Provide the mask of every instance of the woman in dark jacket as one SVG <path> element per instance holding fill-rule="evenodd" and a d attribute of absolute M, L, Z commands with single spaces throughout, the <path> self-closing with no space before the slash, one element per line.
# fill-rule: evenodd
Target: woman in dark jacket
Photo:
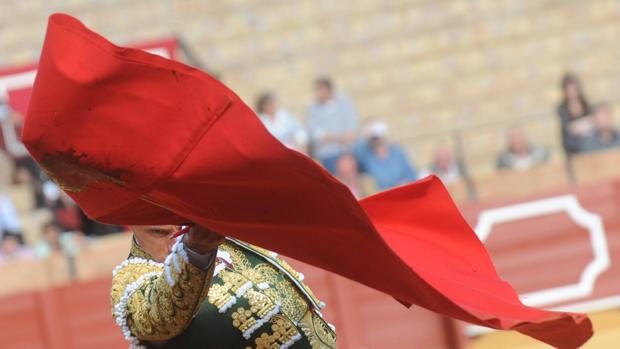
<path fill-rule="evenodd" d="M 585 139 L 587 139 L 592 131 L 592 123 L 589 116 L 591 112 L 591 108 L 582 90 L 581 85 L 577 77 L 570 73 L 566 73 L 562 80 L 563 99 L 558 108 L 558 114 L 561 120 L 562 136 L 562 142 L 567 156 L 580 152 Z"/>

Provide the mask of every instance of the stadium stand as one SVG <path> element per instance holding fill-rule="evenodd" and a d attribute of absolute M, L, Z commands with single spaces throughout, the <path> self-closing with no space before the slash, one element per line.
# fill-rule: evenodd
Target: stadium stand
<path fill-rule="evenodd" d="M 431 154 L 423 149 L 431 148 L 440 136 L 449 136 L 454 129 L 461 129 L 465 137 L 479 139 L 467 143 L 468 165 L 473 174 L 493 172 L 487 143 L 500 136 L 501 129 L 532 116 L 530 128 L 546 130 L 532 135 L 537 143 L 548 145 L 555 153 L 561 150 L 556 136 L 557 121 L 552 108 L 559 100 L 558 79 L 567 68 L 573 69 L 582 76 L 589 96 L 598 100 L 618 99 L 617 54 L 614 49 L 620 29 L 614 24 L 620 5 L 614 0 L 597 1 L 595 6 L 579 1 L 543 1 L 527 3 L 512 1 L 487 1 L 438 3 L 433 1 L 360 1 L 354 6 L 328 1 L 242 1 L 210 2 L 183 0 L 155 2 L 141 0 L 124 3 L 78 0 L 64 6 L 29 0 L 13 3 L 0 19 L 8 27 L 20 28 L 0 37 L 0 66 L 36 59 L 44 31 L 45 17 L 50 11 L 61 10 L 74 13 L 95 29 L 120 42 L 129 42 L 179 32 L 207 65 L 221 73 L 223 79 L 250 102 L 265 87 L 279 92 L 286 108 L 301 117 L 309 101 L 312 80 L 318 73 L 331 73 L 342 88 L 357 102 L 362 118 L 381 115 L 399 132 L 393 134 L 394 140 L 404 144 L 417 163 L 426 164 Z M 494 124 L 492 131 L 480 130 L 486 124 Z M 439 134 L 435 137 L 423 137 L 429 133 Z"/>

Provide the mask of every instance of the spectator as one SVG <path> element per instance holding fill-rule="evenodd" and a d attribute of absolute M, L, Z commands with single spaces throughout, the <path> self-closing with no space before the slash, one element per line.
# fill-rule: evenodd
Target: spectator
<path fill-rule="evenodd" d="M 5 234 L 11 234 L 21 236 L 21 224 L 17 214 L 14 206 L 9 197 L 0 194 L 0 239 Z"/>
<path fill-rule="evenodd" d="M 0 88 L 0 145 L 14 163 L 13 181 L 18 184 L 28 184 L 32 186 L 34 190 L 34 198 L 37 207 L 43 207 L 44 203 L 41 185 L 41 171 L 37 164 L 30 156 L 25 147 L 19 138 L 23 122 L 23 116 L 12 109 L 8 103 L 8 95 L 5 90 Z"/>
<path fill-rule="evenodd" d="M 12 234 L 8 233 L 9 234 L 4 234 L 0 240 L 0 264 L 15 260 L 32 259 L 34 255 L 31 250 L 24 246 L 21 240 L 19 235 Z"/>
<path fill-rule="evenodd" d="M 620 146 L 620 136 L 613 125 L 613 119 L 611 111 L 608 105 L 604 104 L 596 106 L 593 117 L 594 129 L 590 136 L 585 141 L 581 150 L 584 152 L 589 152 L 611 148 Z"/>
<path fill-rule="evenodd" d="M 86 240 L 83 234 L 79 231 L 73 232 L 62 232 L 61 227 L 57 224 L 53 222 L 45 224 L 42 231 L 42 239 L 37 244 L 35 248 L 36 255 L 41 258 L 45 258 L 54 253 L 62 253 L 68 256 L 74 256 L 84 247 Z"/>
<path fill-rule="evenodd" d="M 593 127 L 592 121 L 589 116 L 591 112 L 590 105 L 582 90 L 581 85 L 577 77 L 568 72 L 562 79 L 563 100 L 558 107 L 558 114 L 560 118 L 562 131 L 562 142 L 567 156 L 580 152 L 585 139 L 589 137 Z"/>
<path fill-rule="evenodd" d="M 337 160 L 335 165 L 336 171 L 335 176 L 348 187 L 355 197 L 359 199 L 364 196 L 364 192 L 362 182 L 360 176 L 359 167 L 356 158 L 352 154 L 348 153 L 343 153 Z"/>
<path fill-rule="evenodd" d="M 14 159 L 29 157 L 29 155 L 25 147 L 19 138 L 23 119 L 22 115 L 14 111 L 9 105 L 8 94 L 4 88 L 0 86 L 0 142 L 4 150 Z"/>
<path fill-rule="evenodd" d="M 365 128 L 364 133 L 366 140 L 359 143 L 356 147 L 356 153 L 358 157 L 362 171 L 368 174 L 374 181 L 377 189 L 382 190 L 413 181 L 417 179 L 416 171 L 409 161 L 404 151 L 397 145 L 389 143 L 386 138 L 388 131 L 388 126 L 384 122 L 375 120 L 370 122 Z"/>
<path fill-rule="evenodd" d="M 67 194 L 61 191 L 59 187 L 52 181 L 48 179 L 43 185 L 43 191 L 45 196 L 46 206 L 54 213 L 54 221 L 59 224 L 61 230 L 66 231 L 82 230 L 82 219 L 80 215 L 80 209 Z"/>
<path fill-rule="evenodd" d="M 357 115 L 353 105 L 349 99 L 342 95 L 335 92 L 332 82 L 329 78 L 320 78 L 315 81 L 315 87 L 316 101 L 310 105 L 307 114 L 307 123 L 313 145 L 313 154 L 326 168 L 330 173 L 335 173 L 335 164 L 337 160 L 344 152 L 348 151 L 350 146 L 355 142 L 358 125 Z"/>
<path fill-rule="evenodd" d="M 53 222 L 49 222 L 43 226 L 42 231 L 41 239 L 35 247 L 35 252 L 38 257 L 47 257 L 53 253 L 57 252 L 61 252 L 61 248 L 60 239 L 61 230 L 59 226 Z"/>
<path fill-rule="evenodd" d="M 501 170 L 525 170 L 547 161 L 549 157 L 549 152 L 544 148 L 529 143 L 523 130 L 517 126 L 509 130 L 508 135 L 507 148 L 498 156 L 497 167 Z"/>
<path fill-rule="evenodd" d="M 458 182 L 460 180 L 465 176 L 465 172 L 463 164 L 456 160 L 450 147 L 446 145 L 439 145 L 435 150 L 432 163 L 425 172 L 424 176 L 432 173 L 436 175 L 447 185 Z"/>
<path fill-rule="evenodd" d="M 305 153 L 307 150 L 307 145 L 308 139 L 307 134 L 300 122 L 287 111 L 279 107 L 278 102 L 274 94 L 270 92 L 266 92 L 259 97 L 256 104 L 256 111 L 260 119 L 271 134 L 281 142 L 288 147 Z"/>

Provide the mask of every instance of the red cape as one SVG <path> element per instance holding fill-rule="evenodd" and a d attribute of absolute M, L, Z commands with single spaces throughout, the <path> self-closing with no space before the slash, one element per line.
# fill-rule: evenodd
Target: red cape
<path fill-rule="evenodd" d="M 69 15 L 51 15 L 22 139 L 34 157 L 93 219 L 114 224 L 177 224 L 193 222 L 230 236 L 267 248 L 339 274 L 391 295 L 405 304 L 416 304 L 436 312 L 469 322 L 498 329 L 514 329 L 559 348 L 577 348 L 592 335 L 591 321 L 584 315 L 543 311 L 524 306 L 511 286 L 499 278 L 485 249 L 456 207 L 441 182 L 435 177 L 428 177 L 415 183 L 384 192 L 358 202 L 347 188 L 309 158 L 285 147 L 269 134 L 252 111 L 226 86 L 197 69 L 138 50 L 115 46 Z"/>

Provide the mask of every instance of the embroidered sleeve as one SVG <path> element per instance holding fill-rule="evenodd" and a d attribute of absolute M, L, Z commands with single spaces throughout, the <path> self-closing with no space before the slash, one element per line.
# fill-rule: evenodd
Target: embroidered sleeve
<path fill-rule="evenodd" d="M 206 298 L 213 274 L 213 262 L 206 270 L 198 267 L 189 261 L 189 257 L 180 237 L 174 245 L 171 252 L 167 257 L 164 263 L 157 263 L 153 261 L 141 258 L 131 258 L 123 262 L 114 270 L 111 297 L 113 308 L 113 315 L 117 323 L 121 328 L 126 339 L 131 342 L 133 348 L 141 348 L 139 341 L 162 341 L 170 339 L 180 334 L 189 324 Z"/>

